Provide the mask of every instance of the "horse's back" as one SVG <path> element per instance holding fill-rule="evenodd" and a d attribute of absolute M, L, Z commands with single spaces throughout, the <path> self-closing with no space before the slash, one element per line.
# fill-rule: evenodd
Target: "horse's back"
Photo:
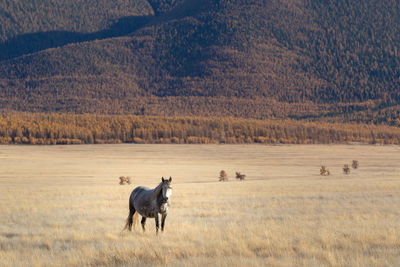
<path fill-rule="evenodd" d="M 151 189 L 148 188 L 143 186 L 139 186 L 137 187 L 132 191 L 131 195 L 133 195 L 143 191 L 147 191 Z"/>
<path fill-rule="evenodd" d="M 136 196 L 140 195 L 144 192 L 146 192 L 150 190 L 149 188 L 143 186 L 139 186 L 135 188 L 132 192 L 130 198 L 130 200 L 133 200 Z"/>
<path fill-rule="evenodd" d="M 130 205 L 133 205 L 134 201 L 137 200 L 135 201 L 142 199 L 147 199 L 149 195 L 151 195 L 152 190 L 146 187 L 142 186 L 137 186 L 132 192 L 130 198 Z"/>

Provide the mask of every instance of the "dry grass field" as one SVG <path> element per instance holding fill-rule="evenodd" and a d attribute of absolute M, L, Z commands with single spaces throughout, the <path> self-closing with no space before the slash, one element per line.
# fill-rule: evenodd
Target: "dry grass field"
<path fill-rule="evenodd" d="M 0 146 L 0 266 L 143 266 L 150 265 L 189 266 L 400 266 L 400 146 L 331 145 L 296 145 L 274 146 L 252 145 L 84 145 L 80 146 Z M 173 176 L 172 206 L 166 221 L 166 231 L 156 237 L 154 220 L 148 220 L 148 231 L 143 234 L 139 224 L 134 232 L 121 232 L 128 214 L 128 200 L 131 190 L 138 185 L 156 186 L 162 176 Z M 360 167 L 346 176 L 342 172 L 343 163 L 351 164 L 353 159 L 359 160 Z M 122 186 L 118 184 L 120 175 L 132 176 L 132 184 Z M 331 171 L 331 176 L 319 176 L 319 167 L 325 164 Z M 221 168 L 228 173 L 229 182 L 217 182 Z M 247 174 L 245 182 L 235 180 L 235 171 Z"/>

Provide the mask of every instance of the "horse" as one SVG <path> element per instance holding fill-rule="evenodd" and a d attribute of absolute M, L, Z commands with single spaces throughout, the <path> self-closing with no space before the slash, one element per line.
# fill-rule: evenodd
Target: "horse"
<path fill-rule="evenodd" d="M 136 187 L 132 192 L 129 199 L 129 213 L 124 230 L 129 229 L 127 230 L 132 231 L 132 224 L 134 228 L 135 227 L 138 214 L 140 214 L 142 217 L 141 223 L 143 231 L 145 231 L 145 224 L 147 218 L 155 218 L 156 230 L 156 234 L 158 234 L 159 228 L 159 213 L 162 215 L 161 220 L 161 231 L 164 231 L 165 222 L 170 204 L 169 199 L 172 193 L 172 188 L 170 185 L 172 181 L 172 178 L 166 179 L 162 176 L 161 182 L 158 186 L 153 189 L 151 189 L 141 186 Z"/>

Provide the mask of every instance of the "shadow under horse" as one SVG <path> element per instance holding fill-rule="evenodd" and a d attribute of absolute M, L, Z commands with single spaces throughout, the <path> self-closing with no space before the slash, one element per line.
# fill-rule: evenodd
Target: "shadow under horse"
<path fill-rule="evenodd" d="M 169 199 L 172 193 L 172 189 L 170 185 L 172 181 L 172 178 L 166 179 L 162 177 L 161 182 L 156 188 L 150 189 L 146 187 L 140 186 L 135 188 L 132 192 L 130 196 L 129 203 L 129 215 L 126 221 L 125 229 L 132 230 L 132 224 L 134 228 L 135 227 L 138 213 L 142 216 L 141 224 L 144 232 L 145 230 L 145 224 L 147 218 L 155 218 L 156 229 L 156 233 L 158 233 L 159 227 L 159 214 L 161 214 L 161 231 L 164 231 L 165 221 L 168 213 L 168 209 L 170 205 Z"/>

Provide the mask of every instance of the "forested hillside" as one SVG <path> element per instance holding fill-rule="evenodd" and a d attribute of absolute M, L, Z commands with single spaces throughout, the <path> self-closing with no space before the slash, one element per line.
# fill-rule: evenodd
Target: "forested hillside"
<path fill-rule="evenodd" d="M 88 33 L 103 30 L 113 22 L 122 17 L 131 16 L 143 16 L 152 14 L 152 9 L 147 0 L 137 0 L 133 1 L 127 0 L 115 0 L 111 1 L 103 0 L 68 0 L 64 1 L 48 0 L 2 0 L 0 4 L 0 41 L 4 41 L 16 37 L 21 34 L 27 34 L 40 32 L 59 31 L 67 31 L 81 33 Z"/>
<path fill-rule="evenodd" d="M 400 2 L 393 0 L 350 1 L 344 0 L 319 1 L 315 0 L 228 0 L 217 0 L 93 1 L 47 1 L 6 1 L 0 4 L 0 61 L 0 103 L 3 110 L 88 112 L 93 113 L 128 113 L 152 115 L 177 115 L 234 116 L 260 118 L 310 118 L 327 117 L 333 120 L 361 121 L 398 125 L 398 115 L 400 111 L 400 56 L 399 52 L 400 34 Z"/>

